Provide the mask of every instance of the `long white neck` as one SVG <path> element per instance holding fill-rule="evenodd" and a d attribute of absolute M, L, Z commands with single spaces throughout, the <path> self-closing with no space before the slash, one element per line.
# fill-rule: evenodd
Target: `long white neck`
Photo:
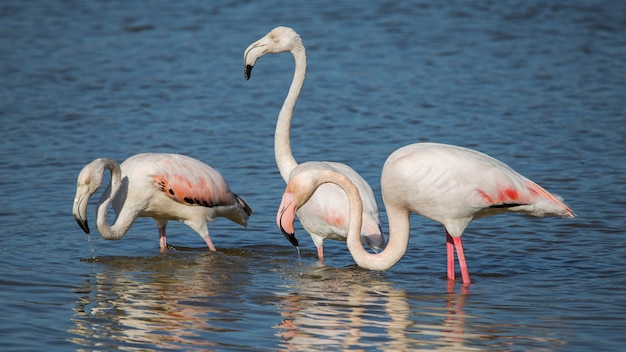
<path fill-rule="evenodd" d="M 304 83 L 306 72 L 306 55 L 304 46 L 300 43 L 291 50 L 294 57 L 295 63 L 294 75 L 287 95 L 280 110 L 276 125 L 275 134 L 275 141 L 274 145 L 276 162 L 282 178 L 287 182 L 291 171 L 297 166 L 297 162 L 293 156 L 292 150 L 290 144 L 290 131 L 291 123 L 296 104 Z"/>
<path fill-rule="evenodd" d="M 409 212 L 401 208 L 397 208 L 392 207 L 387 209 L 389 224 L 389 241 L 386 247 L 383 251 L 376 254 L 369 253 L 364 249 L 360 238 L 362 219 L 362 202 L 358 190 L 348 178 L 339 174 L 335 174 L 327 177 L 324 173 L 320 181 L 325 182 L 331 182 L 336 184 L 343 188 L 348 197 L 350 206 L 349 219 L 349 225 L 347 237 L 347 246 L 356 263 L 363 268 L 380 271 L 389 269 L 394 265 L 403 257 L 406 252 L 408 245 L 410 225 L 409 218 Z"/>
<path fill-rule="evenodd" d="M 108 208 L 112 201 L 117 195 L 121 187 L 121 170 L 117 162 L 111 159 L 104 159 L 105 164 L 103 169 L 111 171 L 111 180 L 109 186 L 100 199 L 96 216 L 96 223 L 99 233 L 104 239 L 111 240 L 118 240 L 124 236 L 134 221 L 134 217 L 131 218 L 123 216 L 123 211 L 118 215 L 113 225 L 111 227 L 107 222 L 107 214 Z"/>

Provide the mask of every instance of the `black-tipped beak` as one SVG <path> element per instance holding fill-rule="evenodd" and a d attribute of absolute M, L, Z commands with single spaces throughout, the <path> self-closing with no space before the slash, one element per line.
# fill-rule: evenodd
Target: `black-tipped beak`
<path fill-rule="evenodd" d="M 276 222 L 282 233 L 285 237 L 293 246 L 298 247 L 299 245 L 298 241 L 294 234 L 295 232 L 293 224 L 296 216 L 297 209 L 295 205 L 293 194 L 289 192 L 284 193 L 277 214 Z"/>
<path fill-rule="evenodd" d="M 75 217 L 75 219 L 78 224 L 85 233 L 88 234 L 90 233 L 87 220 L 84 220 L 77 217 Z"/>
<path fill-rule="evenodd" d="M 249 80 L 251 73 L 252 70 L 254 66 L 250 65 L 246 65 L 246 67 L 244 69 L 244 76 L 246 80 Z"/>
<path fill-rule="evenodd" d="M 297 239 L 293 233 L 287 233 L 281 226 L 281 231 L 282 233 L 285 237 L 293 246 L 298 247 L 299 245 L 299 243 Z"/>

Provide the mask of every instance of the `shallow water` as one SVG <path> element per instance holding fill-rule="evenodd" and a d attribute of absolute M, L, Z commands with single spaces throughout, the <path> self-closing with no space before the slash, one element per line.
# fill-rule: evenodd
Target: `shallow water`
<path fill-rule="evenodd" d="M 473 6 L 462 2 L 370 2 L 233 2 L 217 4 L 201 1 L 133 3 L 118 1 L 4 1 L 0 6 L 0 151 L 2 247 L 0 258 L 0 349 L 8 350 L 407 350 L 600 351 L 620 350 L 624 344 L 626 275 L 623 268 L 626 251 L 621 241 L 626 223 L 626 95 L 626 6 L 619 2 L 500 2 Z M 242 50 L 277 25 L 290 25 L 302 35 L 308 56 L 307 79 L 295 115 L 291 138 L 296 159 L 345 161 L 369 181 L 378 197 L 384 229 L 387 225 L 378 182 L 384 159 L 399 146 L 422 141 L 437 141 L 478 149 L 500 159 L 563 198 L 578 215 L 574 220 L 503 215 L 471 223 L 463 238 L 473 284 L 467 289 L 445 280 L 445 235 L 440 225 L 413 215 L 409 253 L 389 272 L 371 272 L 355 267 L 344 243 L 327 241 L 325 265 L 318 264 L 310 237 L 297 225 L 301 258 L 276 228 L 274 217 L 284 186 L 273 160 L 273 125 L 293 73 L 293 59 L 287 54 L 263 57 L 257 64 L 250 82 L 243 79 Z M 77 174 L 84 164 L 101 155 L 121 160 L 144 151 L 175 152 L 197 157 L 221 171 L 233 190 L 245 198 L 255 211 L 247 229 L 220 218 L 210 225 L 211 236 L 220 253 L 208 253 L 203 241 L 184 224 L 168 224 L 169 242 L 177 249 L 161 255 L 154 221 L 140 218 L 121 241 L 104 241 L 97 233 L 91 234 L 92 247 L 70 214 Z M 94 224 L 95 198 L 90 207 L 90 221 Z"/>

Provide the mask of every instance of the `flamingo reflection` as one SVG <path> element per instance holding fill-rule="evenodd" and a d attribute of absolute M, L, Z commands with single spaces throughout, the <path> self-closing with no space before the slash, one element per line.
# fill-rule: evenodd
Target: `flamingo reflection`
<path fill-rule="evenodd" d="M 279 309 L 282 320 L 275 327 L 281 342 L 280 351 L 325 350 L 354 350 L 375 348 L 386 351 L 404 351 L 422 348 L 466 351 L 474 349 L 466 345 L 468 338 L 483 338 L 476 334 L 467 334 L 464 326 L 466 318 L 463 308 L 468 292 L 454 293 L 454 285 L 447 294 L 427 295 L 410 297 L 405 290 L 396 287 L 384 279 L 384 274 L 374 275 L 369 271 L 364 271 L 357 268 L 347 268 L 339 269 L 327 267 L 301 268 L 304 273 L 293 273 L 293 282 L 290 292 L 279 292 L 282 301 Z"/>
<path fill-rule="evenodd" d="M 507 344 L 521 339 L 508 333 L 521 330 L 509 321 L 503 323 L 486 316 L 475 316 L 470 311 L 485 311 L 483 300 L 469 301 L 475 296 L 463 289 L 456 293 L 452 282 L 448 292 L 441 281 L 411 284 L 411 292 L 398 286 L 412 279 L 412 274 L 398 272 L 374 273 L 355 267 L 349 268 L 293 266 L 244 249 L 240 255 L 232 255 L 236 250 L 226 251 L 218 256 L 203 251 L 199 254 L 184 253 L 144 258 L 100 257 L 91 263 L 94 272 L 75 288 L 76 300 L 70 333 L 78 349 L 90 350 L 113 346 L 120 350 L 259 350 L 259 344 L 278 351 L 345 350 L 380 350 L 384 351 L 437 350 L 472 351 L 475 345 L 506 349 Z M 393 280 L 385 279 L 393 274 Z"/>
<path fill-rule="evenodd" d="M 216 259 L 214 255 L 190 255 L 185 255 L 149 258 L 129 258 L 119 257 L 99 258 L 97 264 L 101 269 L 76 289 L 79 296 L 73 319 L 74 327 L 68 331 L 76 336 L 72 341 L 86 347 L 95 347 L 102 341 L 109 344 L 114 341 L 120 344 L 120 349 L 150 348 L 165 349 L 175 348 L 179 349 L 183 346 L 204 349 L 214 347 L 218 342 L 206 340 L 206 336 L 200 336 L 199 332 L 221 331 L 217 322 L 220 315 L 228 314 L 229 309 L 213 302 L 234 289 L 231 281 L 245 285 L 248 280 L 246 267 L 238 259 L 236 265 L 245 270 L 230 272 L 222 268 L 233 264 L 231 255 Z"/>

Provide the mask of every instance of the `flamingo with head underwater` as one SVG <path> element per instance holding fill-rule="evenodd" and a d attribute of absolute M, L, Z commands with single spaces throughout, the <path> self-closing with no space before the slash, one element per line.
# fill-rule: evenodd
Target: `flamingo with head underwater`
<path fill-rule="evenodd" d="M 381 231 L 378 209 L 373 191 L 367 182 L 355 171 L 344 163 L 313 161 L 298 164 L 293 155 L 290 144 L 290 128 L 295 106 L 303 86 L 306 72 L 306 55 L 304 46 L 300 37 L 293 29 L 286 27 L 277 27 L 260 39 L 249 46 L 244 52 L 245 78 L 249 79 L 256 61 L 266 54 L 290 52 L 295 59 L 295 70 L 290 87 L 279 114 L 276 125 L 274 146 L 276 163 L 283 179 L 287 182 L 297 174 L 310 168 L 325 168 L 345 175 L 358 187 L 363 203 L 363 211 L 361 233 L 361 241 L 375 250 L 384 248 L 386 241 Z M 323 260 L 323 241 L 329 239 L 345 241 L 348 228 L 348 199 L 345 194 L 338 186 L 331 184 L 324 184 L 315 192 L 308 203 L 298 210 L 297 215 L 303 227 L 310 235 L 317 249 L 319 260 Z M 292 234 L 286 237 L 294 246 L 298 246 L 298 239 Z"/>
<path fill-rule="evenodd" d="M 447 260 L 447 275 L 449 280 L 454 280 L 454 248 L 456 251 L 464 285 L 471 284 L 462 244 L 461 237 L 465 229 L 472 220 L 505 212 L 515 212 L 540 217 L 552 215 L 572 218 L 576 215 L 561 199 L 515 171 L 504 163 L 478 151 L 451 145 L 432 143 L 418 143 L 405 146 L 392 153 L 385 162 L 381 177 L 382 194 L 389 222 L 389 239 L 386 248 L 380 253 L 372 254 L 365 251 L 358 240 L 361 220 L 361 199 L 353 184 L 345 176 L 320 168 L 307 170 L 293 177 L 288 183 L 277 214 L 277 223 L 283 233 L 290 237 L 294 231 L 293 223 L 296 211 L 305 204 L 318 186 L 332 182 L 343 188 L 350 200 L 350 224 L 347 239 L 347 246 L 355 261 L 360 267 L 376 270 L 387 270 L 397 263 L 407 252 L 410 224 L 409 219 L 410 213 L 416 213 L 443 224 L 446 232 Z"/>
<path fill-rule="evenodd" d="M 161 252 L 167 249 L 166 230 L 167 220 L 175 220 L 183 222 L 202 237 L 211 251 L 216 251 L 208 233 L 208 223 L 218 217 L 225 217 L 245 227 L 252 210 L 245 200 L 232 192 L 220 173 L 204 163 L 185 155 L 158 153 L 135 154 L 120 165 L 115 160 L 108 158 L 98 158 L 86 165 L 81 171 L 78 177 L 76 194 L 73 205 L 73 215 L 80 227 L 88 234 L 87 207 L 89 199 L 102 185 L 106 169 L 111 172 L 110 184 L 100 198 L 96 216 L 97 229 L 102 237 L 109 240 L 118 240 L 124 236 L 138 217 L 151 217 L 156 221 L 159 233 Z M 111 202 L 117 216 L 112 226 L 107 223 L 107 211 Z"/>

